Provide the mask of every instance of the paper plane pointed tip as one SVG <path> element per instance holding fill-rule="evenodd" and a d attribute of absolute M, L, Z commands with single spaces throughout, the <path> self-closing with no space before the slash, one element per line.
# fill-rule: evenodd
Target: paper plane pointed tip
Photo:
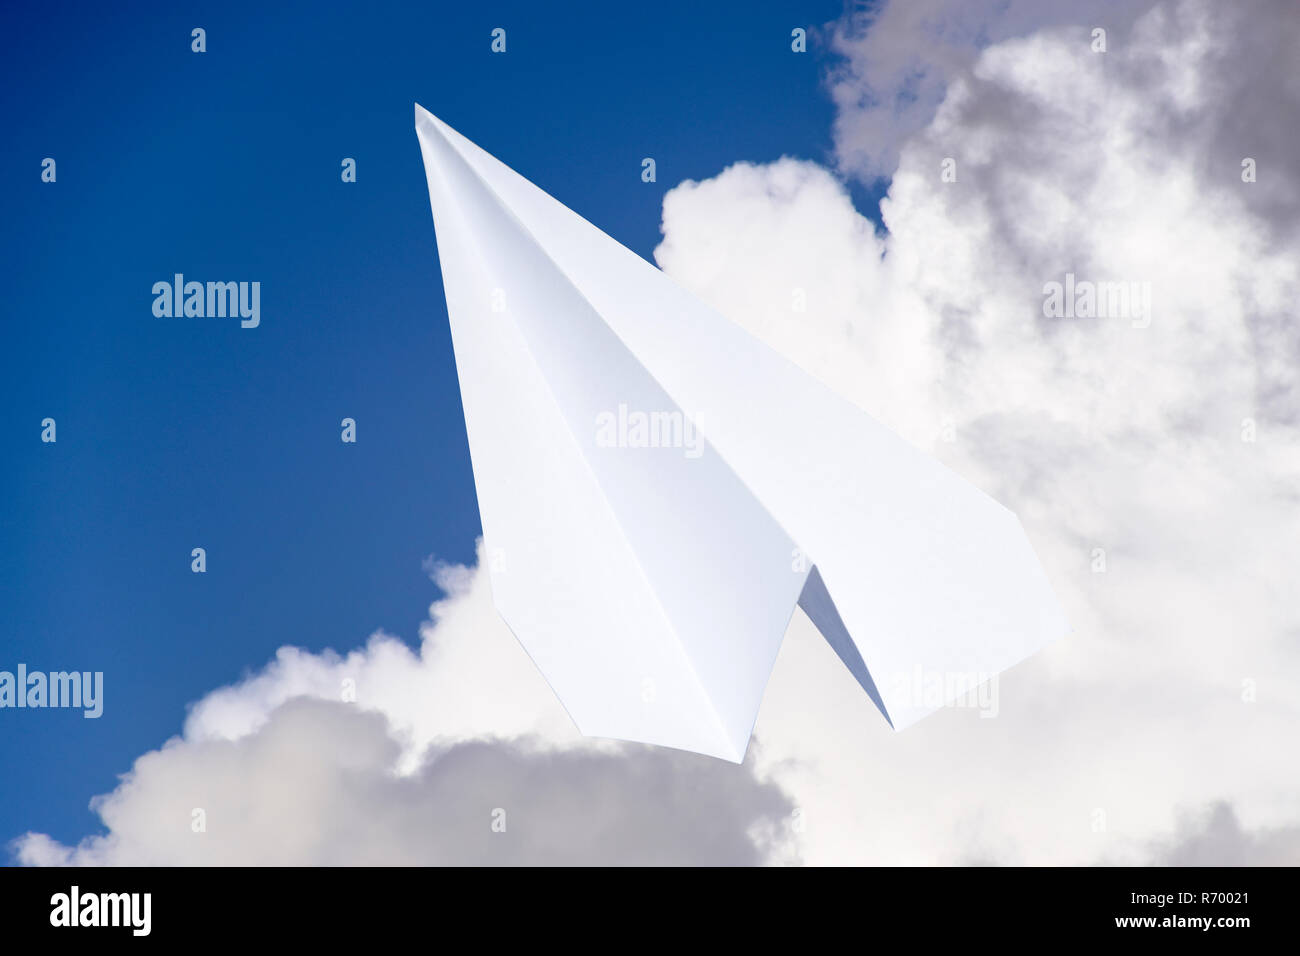
<path fill-rule="evenodd" d="M 418 103 L 414 103 L 414 112 L 415 126 L 417 130 L 426 129 L 443 133 L 448 127 L 435 115 Z"/>
<path fill-rule="evenodd" d="M 455 131 L 437 116 L 416 102 L 414 106 L 415 124 L 417 131 L 424 129 L 437 132 L 444 137 Z"/>

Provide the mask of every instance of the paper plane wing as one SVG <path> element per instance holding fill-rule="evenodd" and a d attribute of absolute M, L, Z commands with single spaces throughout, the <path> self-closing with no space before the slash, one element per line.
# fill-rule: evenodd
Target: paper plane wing
<path fill-rule="evenodd" d="M 1016 516 L 676 285 L 659 271 L 417 105 L 416 128 L 425 164 L 495 605 L 584 734 L 653 743 L 742 761 L 773 662 L 795 605 L 799 603 L 892 725 L 899 730 L 1064 633 L 1066 624 Z"/>

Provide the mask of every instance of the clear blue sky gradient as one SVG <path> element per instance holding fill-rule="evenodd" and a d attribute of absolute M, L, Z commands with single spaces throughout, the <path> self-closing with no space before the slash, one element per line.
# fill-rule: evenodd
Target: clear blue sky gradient
<path fill-rule="evenodd" d="M 683 179 L 711 177 L 736 160 L 827 159 L 833 111 L 823 88 L 825 53 L 792 54 L 789 31 L 837 18 L 837 0 L 716 4 L 437 4 L 303 4 L 290 11 L 265 3 L 118 5 L 6 4 L 0 36 L 4 145 L 0 153 L 0 250 L 5 267 L 0 572 L 0 669 L 103 670 L 106 708 L 98 721 L 74 711 L 0 710 L 0 845 L 30 828 L 69 842 L 100 829 L 87 800 L 111 789 L 136 757 L 180 731 L 188 702 L 263 665 L 281 644 L 350 650 L 380 627 L 412 643 L 437 589 L 420 568 L 424 556 L 469 563 L 480 528 L 412 102 L 419 102 L 642 256 L 653 259 L 664 192 Z M 242 330 L 235 319 L 155 318 L 151 286 L 179 271 L 194 280 L 260 280 L 262 325 Z M 190 573 L 191 548 L 207 548 L 207 574 Z M 357 419 L 358 444 L 340 442 L 340 419 Z M 340 182 L 341 158 L 357 158 L 358 183 Z M 491 54 L 489 32 L 507 28 L 508 53 Z M 57 419 L 58 444 L 40 442 L 42 418 Z M 190 52 L 190 29 L 207 29 L 207 53 Z M 657 159 L 658 183 L 640 181 L 642 157 Z M 58 182 L 41 183 L 40 162 L 56 158 Z"/>

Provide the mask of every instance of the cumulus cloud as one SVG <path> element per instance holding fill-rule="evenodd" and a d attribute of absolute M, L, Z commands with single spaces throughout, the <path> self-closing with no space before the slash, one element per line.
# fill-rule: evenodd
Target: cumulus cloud
<path fill-rule="evenodd" d="M 1174 837 L 1155 844 L 1152 861 L 1157 865 L 1180 866 L 1243 866 L 1247 865 L 1300 866 L 1300 826 L 1263 830 L 1254 834 L 1243 831 L 1231 805 L 1221 801 L 1199 814 L 1188 815 L 1182 820 Z"/>
<path fill-rule="evenodd" d="M 826 31 L 832 50 L 840 56 L 828 75 L 828 89 L 838 109 L 834 129 L 838 161 L 845 170 L 869 179 L 889 176 L 897 164 L 900 144 L 926 126 L 947 94 L 950 81 L 967 73 L 985 47 L 1011 38 L 1027 36 L 1043 28 L 1064 23 L 1096 28 L 1120 35 L 1136 15 L 1150 5 L 1132 0 L 993 0 L 883 0 L 847 14 Z"/>
<path fill-rule="evenodd" d="M 1157 5 L 1104 54 L 1093 53 L 1086 19 L 989 46 L 950 76 L 927 124 L 905 140 L 881 214 L 888 234 L 876 238 L 831 172 L 808 163 L 738 164 L 708 182 L 684 184 L 666 197 L 660 263 L 677 280 L 1019 512 L 1075 627 L 1072 636 L 1001 678 L 997 719 L 959 710 L 938 714 L 898 737 L 884 732 L 799 618 L 788 635 L 757 725 L 766 758 L 799 755 L 799 766 L 770 767 L 804 811 L 803 853 L 811 861 L 957 862 L 973 859 L 1039 863 L 1140 862 L 1185 809 L 1225 798 L 1252 829 L 1294 826 L 1298 771 L 1284 755 L 1298 723 L 1300 607 L 1285 597 L 1300 554 L 1300 443 L 1295 432 L 1297 244 L 1264 210 L 1289 196 L 1300 162 L 1279 150 L 1270 182 L 1243 183 L 1239 163 L 1213 162 L 1213 153 L 1246 155 L 1233 97 L 1247 89 L 1281 106 L 1276 75 L 1225 86 L 1220 73 L 1246 49 L 1273 63 L 1290 42 L 1278 8 L 1261 5 L 1249 16 L 1198 1 Z M 1045 287 L 1070 275 L 1089 281 L 1131 281 L 1150 287 L 1150 314 L 1054 319 L 1044 314 Z M 791 308 L 793 289 L 807 290 L 807 313 Z M 941 177 L 946 158 L 955 159 L 956 181 Z"/>
<path fill-rule="evenodd" d="M 96 806 L 110 833 L 67 849 L 42 836 L 29 837 L 20 848 L 23 863 L 63 865 L 477 865 L 668 864 L 745 865 L 763 862 L 781 840 L 780 822 L 791 810 L 782 790 L 708 757 L 640 745 L 605 754 L 586 749 L 555 750 L 526 740 L 464 742 L 430 754 L 411 774 L 393 773 L 401 749 L 382 716 L 341 703 L 299 698 L 274 710 L 259 731 L 236 740 L 178 740 L 140 758 L 123 784 Z M 202 811 L 203 829 L 194 829 L 196 808 Z"/>
<path fill-rule="evenodd" d="M 430 616 L 421 629 L 418 653 L 393 636 L 377 632 L 364 648 L 342 655 L 331 652 L 315 655 L 294 647 L 284 647 L 267 667 L 243 681 L 210 693 L 191 708 L 183 733 L 188 741 L 235 740 L 258 731 L 280 705 L 296 697 L 355 702 L 358 708 L 382 713 L 402 747 L 398 762 L 404 772 L 417 765 L 426 749 L 479 738 L 532 736 L 558 746 L 593 746 L 577 733 L 543 679 L 493 608 L 488 579 L 474 568 L 430 562 L 425 567 L 445 595 L 430 608 Z"/>
<path fill-rule="evenodd" d="M 744 766 L 581 738 L 491 606 L 485 575 L 449 567 L 436 572 L 449 597 L 435 605 L 418 652 L 383 634 L 347 656 L 284 649 L 265 670 L 196 704 L 181 736 L 145 757 L 97 807 L 110 832 L 71 848 L 31 833 L 17 844 L 24 862 L 391 862 L 804 861 L 812 863 L 1294 862 L 1300 773 L 1289 756 L 1300 711 L 1300 607 L 1290 596 L 1300 545 L 1299 235 L 1294 228 L 1300 157 L 1278 117 L 1296 115 L 1300 90 L 1285 69 L 1300 27 L 1281 3 L 1226 5 L 1187 0 L 1150 5 L 892 3 L 866 29 L 848 19 L 836 29 L 844 64 L 832 75 L 841 174 L 893 173 L 879 232 L 856 210 L 836 173 L 811 163 L 737 164 L 709 181 L 682 184 L 666 196 L 659 264 L 677 280 L 1019 513 L 1075 628 L 1073 635 L 999 678 L 994 708 L 951 708 L 895 735 L 807 619 L 797 612 L 779 656 Z M 1136 283 L 1150 292 L 1150 309 L 1101 318 L 1047 316 L 1044 290 L 1067 278 Z M 188 828 L 193 806 L 210 809 L 203 839 Z M 507 841 L 488 827 L 496 807 L 507 810 Z M 1107 53 L 1092 51 L 1092 26 L 1109 28 Z M 1242 182 L 1241 158 L 1260 159 L 1257 182 Z"/>
<path fill-rule="evenodd" d="M 436 577 L 453 592 L 435 605 L 419 654 L 384 634 L 346 656 L 284 648 L 265 670 L 236 685 L 212 692 L 193 708 L 183 734 L 139 758 L 115 790 L 92 803 L 108 831 L 69 848 L 42 834 L 26 834 L 15 846 L 19 862 L 34 865 L 273 865 L 675 864 L 742 865 L 798 859 L 790 842 L 793 807 L 781 788 L 754 775 L 753 756 L 742 766 L 663 748 L 585 740 L 574 731 L 554 697 L 489 604 L 486 576 L 458 566 L 439 566 Z"/>

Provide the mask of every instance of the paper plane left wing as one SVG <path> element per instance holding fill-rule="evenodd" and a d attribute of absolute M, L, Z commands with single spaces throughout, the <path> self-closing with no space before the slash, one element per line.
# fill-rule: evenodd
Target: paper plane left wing
<path fill-rule="evenodd" d="M 808 570 L 794 559 L 795 544 L 720 457 L 701 447 L 628 447 L 601 441 L 598 423 L 629 409 L 687 427 L 687 410 L 680 409 L 454 148 L 439 121 L 417 107 L 417 129 L 427 176 L 495 605 L 584 734 L 664 745 L 738 761 L 743 758 L 765 685 Z"/>

